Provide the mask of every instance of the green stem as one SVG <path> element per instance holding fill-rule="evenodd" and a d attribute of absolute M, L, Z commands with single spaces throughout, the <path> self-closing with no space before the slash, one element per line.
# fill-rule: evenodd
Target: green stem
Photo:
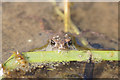
<path fill-rule="evenodd" d="M 120 59 L 119 60 L 118 55 L 119 51 L 89 51 L 89 52 L 84 50 L 82 51 L 76 51 L 70 50 L 72 51 L 60 51 L 62 52 L 54 51 L 47 51 L 31 52 L 24 52 L 23 55 L 26 61 L 28 61 L 30 63 L 42 63 L 57 62 L 61 62 L 65 61 L 63 62 L 75 61 L 88 62 L 90 57 L 90 55 L 92 55 L 92 59 L 93 63 L 95 61 L 100 61 L 104 60 L 111 61 L 119 61 Z M 13 54 L 3 65 L 5 68 L 10 69 L 14 69 L 19 65 L 21 64 L 16 63 L 16 60 Z"/>

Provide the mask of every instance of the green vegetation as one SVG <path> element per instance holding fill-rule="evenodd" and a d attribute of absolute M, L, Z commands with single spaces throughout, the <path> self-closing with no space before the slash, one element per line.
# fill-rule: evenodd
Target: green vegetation
<path fill-rule="evenodd" d="M 92 60 L 93 62 L 98 61 L 96 62 L 105 60 L 110 61 L 119 61 L 120 59 L 119 60 L 118 55 L 119 51 L 89 51 L 85 50 L 79 51 L 74 51 L 70 50 L 72 51 L 60 51 L 62 52 L 54 51 L 47 51 L 31 52 L 26 52 L 22 53 L 24 57 L 25 60 L 30 63 L 42 63 L 57 62 L 61 62 L 65 61 L 63 62 L 75 61 L 88 62 L 91 55 L 92 55 Z M 15 54 L 13 54 L 3 65 L 5 68 L 12 69 L 16 68 L 19 64 L 20 65 L 17 61 L 16 63 Z"/>

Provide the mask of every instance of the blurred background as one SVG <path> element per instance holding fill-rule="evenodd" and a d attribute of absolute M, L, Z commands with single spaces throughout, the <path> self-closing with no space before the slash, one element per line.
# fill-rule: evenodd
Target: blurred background
<path fill-rule="evenodd" d="M 54 32 L 57 32 L 64 29 L 64 23 L 62 19 L 58 16 L 54 10 L 54 5 L 53 7 L 52 2 L 36 2 L 32 3 L 28 2 L 27 3 L 17 2 L 4 2 L 2 6 L 3 12 L 2 16 L 3 20 L 2 25 L 3 25 L 2 30 L 2 36 L 3 40 L 2 43 L 3 61 L 7 59 L 11 54 L 10 55 L 10 51 L 15 51 L 17 50 L 21 52 L 30 50 L 31 49 L 42 46 L 47 42 L 49 33 L 47 33 L 47 30 L 50 30 Z M 71 7 L 71 17 L 73 22 L 81 31 L 86 32 L 82 35 L 91 43 L 98 43 L 105 47 L 106 48 L 113 48 L 117 49 L 116 43 L 111 41 L 112 40 L 116 41 L 117 43 L 118 37 L 118 3 L 108 2 L 100 3 L 102 2 L 97 3 L 93 2 L 75 2 Z M 100 36 L 91 35 L 90 36 L 91 32 L 95 32 L 105 35 L 103 36 L 107 36 L 107 38 L 104 38 Z M 44 28 L 45 31 L 44 32 L 42 28 Z"/>
<path fill-rule="evenodd" d="M 52 2 L 31 2 L 33 3 L 28 2 L 24 3 L 25 2 L 3 2 L 2 7 L 3 12 L 2 13 L 2 62 L 3 62 L 12 54 L 11 51 L 15 51 L 24 52 L 28 51 L 31 49 L 40 47 L 46 44 L 49 37 L 50 32 L 49 34 L 48 30 L 50 30 L 54 32 L 58 32 L 64 29 L 64 21 L 58 16 L 54 10 L 54 6 L 53 6 Z M 118 49 L 118 42 L 117 44 L 118 36 L 118 3 L 116 2 L 74 2 L 72 6 L 71 7 L 71 18 L 74 24 L 83 32 L 84 32 L 83 36 L 92 44 L 100 44 L 99 46 L 106 48 Z M 100 35 L 98 34 L 102 34 L 102 36 Z M 44 31 L 43 29 L 44 27 Z"/>

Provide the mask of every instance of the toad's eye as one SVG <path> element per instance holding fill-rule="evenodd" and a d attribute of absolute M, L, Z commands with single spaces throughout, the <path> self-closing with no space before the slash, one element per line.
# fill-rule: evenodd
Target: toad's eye
<path fill-rule="evenodd" d="M 55 45 L 55 43 L 52 39 L 51 41 L 51 45 Z"/>
<path fill-rule="evenodd" d="M 69 46 L 72 45 L 72 41 L 71 39 L 68 43 Z"/>

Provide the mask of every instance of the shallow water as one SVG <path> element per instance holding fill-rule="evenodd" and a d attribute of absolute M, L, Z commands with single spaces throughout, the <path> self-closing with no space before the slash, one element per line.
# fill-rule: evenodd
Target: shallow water
<path fill-rule="evenodd" d="M 37 63 L 36 67 L 34 63 L 34 67 L 30 69 L 28 70 L 30 71 L 15 70 L 11 71 L 9 75 L 5 76 L 8 78 L 85 78 L 83 79 L 92 78 L 118 78 L 118 67 L 119 69 L 118 64 L 118 62 L 111 62 L 105 61 L 93 63 L 93 62 L 88 63 L 84 62 L 79 62 L 73 61 L 75 62 L 71 61 L 73 62 L 64 63 L 66 62 L 62 63 L 57 63 L 45 64 L 43 67 L 43 64 L 41 68 L 39 63 L 39 67 Z M 58 66 L 55 66 L 56 65 Z"/>
<path fill-rule="evenodd" d="M 3 21 L 2 44 L 2 49 L 3 53 L 2 58 L 2 62 L 3 62 L 11 55 L 10 51 L 14 51 L 18 50 L 20 52 L 25 52 L 31 49 L 37 48 L 44 45 L 47 41 L 49 37 L 49 33 L 47 33 L 47 29 L 57 32 L 64 29 L 64 27 L 63 29 L 64 24 L 60 19 L 60 18 L 56 16 L 55 12 L 53 11 L 53 7 L 51 3 L 45 2 L 47 3 L 24 3 L 20 2 L 22 3 L 3 3 L 3 13 L 2 18 L 3 16 Z M 117 27 L 118 19 L 118 8 L 117 10 L 118 4 L 116 3 L 112 3 L 108 2 L 110 3 L 74 3 L 71 10 L 71 16 L 73 21 L 78 27 L 82 32 L 87 31 L 81 36 L 84 36 L 89 42 L 92 46 L 96 48 L 111 49 L 118 49 L 118 42 L 117 44 L 118 36 L 118 25 Z M 88 77 L 97 78 L 117 78 L 118 76 L 118 63 L 116 62 L 109 62 L 105 61 L 107 62 L 94 63 L 74 62 L 70 62 L 70 64 L 66 64 L 66 65 L 61 64 L 55 69 L 51 71 L 52 70 L 47 70 L 47 66 L 41 69 L 33 69 L 33 71 L 32 75 L 26 77 L 38 77 L 38 76 L 42 78 L 51 77 L 51 78 L 56 77 L 62 77 L 60 78 L 68 77 L 72 77 L 76 78 L 77 77 L 84 78 Z M 93 34 L 90 33 L 97 32 L 104 35 L 105 37 L 99 35 Z M 17 77 L 14 72 L 10 74 L 14 74 L 13 77 Z M 45 27 L 45 31 L 42 30 L 43 27 Z M 20 76 L 24 74 L 22 74 L 17 75 Z M 88 31 L 86 30 L 90 30 L 90 32 Z M 45 24 L 40 24 L 43 23 Z"/>

